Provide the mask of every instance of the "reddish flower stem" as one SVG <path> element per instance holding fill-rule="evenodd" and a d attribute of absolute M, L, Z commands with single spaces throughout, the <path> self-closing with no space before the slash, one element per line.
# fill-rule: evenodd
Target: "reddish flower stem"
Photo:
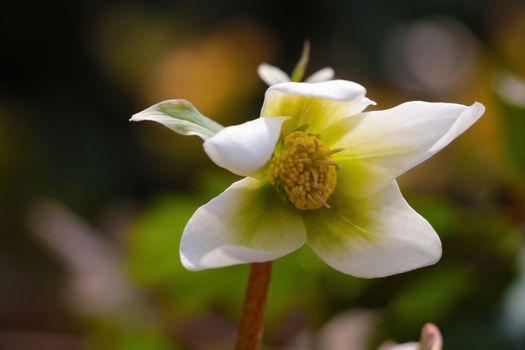
<path fill-rule="evenodd" d="M 272 262 L 265 262 L 263 263 L 252 263 L 250 269 L 250 273 L 245 296 L 244 307 L 235 349 L 238 350 L 257 350 L 261 349 L 261 344 L 264 328 L 264 314 L 271 274 Z"/>

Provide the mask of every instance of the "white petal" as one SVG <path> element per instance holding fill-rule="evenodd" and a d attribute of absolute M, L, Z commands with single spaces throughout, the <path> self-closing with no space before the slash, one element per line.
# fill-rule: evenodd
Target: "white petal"
<path fill-rule="evenodd" d="M 290 81 L 290 77 L 283 71 L 277 67 L 265 63 L 261 63 L 258 67 L 257 71 L 260 78 L 269 86 L 271 86 L 276 84 Z"/>
<path fill-rule="evenodd" d="M 309 83 L 313 83 L 322 82 L 330 80 L 334 77 L 335 73 L 333 69 L 330 67 L 326 67 L 319 70 L 308 77 L 305 81 Z"/>
<path fill-rule="evenodd" d="M 286 124 L 287 131 L 307 127 L 309 132 L 320 133 L 329 125 L 335 121 L 362 112 L 368 105 L 376 103 L 365 97 L 366 89 L 362 86 L 354 82 L 338 80 L 316 83 L 284 83 L 272 86 L 267 90 L 264 103 L 261 112 L 261 117 L 284 116 L 289 116 L 290 120 Z"/>
<path fill-rule="evenodd" d="M 338 178 L 342 179 L 340 189 L 348 195 L 358 197 L 369 195 L 382 188 L 398 176 L 430 157 L 447 145 L 480 118 L 484 111 L 483 105 L 476 103 L 469 107 L 464 105 L 445 103 L 409 102 L 387 110 L 370 112 L 335 122 L 324 134 L 331 139 L 339 139 L 330 146 L 336 148 L 343 147 L 344 151 L 334 155 L 333 160 L 341 165 Z"/>
<path fill-rule="evenodd" d="M 332 267 L 344 273 L 358 277 L 371 278 L 388 276 L 436 263 L 441 255 L 441 244 L 438 236 L 429 223 L 409 206 L 402 196 L 395 181 L 370 198 L 352 199 L 338 193 L 332 202 L 332 209 L 321 209 L 304 216 L 304 220 L 307 231 L 309 245 L 319 257 Z"/>
<path fill-rule="evenodd" d="M 306 238 L 304 226 L 300 217 L 295 210 L 281 200 L 270 185 L 264 185 L 258 180 L 251 178 L 244 178 L 231 186 L 217 197 L 198 209 L 186 225 L 181 242 L 181 259 L 184 266 L 191 270 L 198 270 L 244 263 L 270 261 L 294 251 L 303 245 Z"/>
<path fill-rule="evenodd" d="M 288 118 L 282 117 L 276 118 L 259 118 L 239 125 L 227 127 L 221 130 L 216 134 L 204 142 L 204 148 L 209 157 L 218 165 L 236 174 L 243 176 L 247 176 L 251 175 L 264 165 L 270 159 L 280 134 L 282 123 Z"/>
<path fill-rule="evenodd" d="M 317 98 L 333 100 L 345 102 L 353 101 L 366 95 L 366 89 L 362 86 L 354 82 L 342 80 L 333 80 L 324 82 L 314 83 L 288 82 L 272 86 L 267 90 L 267 93 L 277 91 L 291 95 Z"/>

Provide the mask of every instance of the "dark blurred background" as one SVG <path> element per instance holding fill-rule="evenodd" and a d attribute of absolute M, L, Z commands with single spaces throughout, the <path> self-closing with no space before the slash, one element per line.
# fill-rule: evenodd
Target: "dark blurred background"
<path fill-rule="evenodd" d="M 327 65 L 335 68 L 336 77 L 364 84 L 380 110 L 408 100 L 444 101 L 470 104 L 478 100 L 488 108 L 484 117 L 446 150 L 399 179 L 408 201 L 433 224 L 443 240 L 444 256 L 436 266 L 382 279 L 364 280 L 346 276 L 328 268 L 306 248 L 276 262 L 268 307 L 266 342 L 268 349 L 375 349 L 387 338 L 402 342 L 418 339 L 421 326 L 430 320 L 442 328 L 446 349 L 525 349 L 525 50 L 525 4 L 521 1 L 494 0 L 474 1 L 437 0 L 423 1 L 195 1 L 95 1 L 13 2 L 3 5 L 0 18 L 0 350 L 133 349 L 230 349 L 236 331 L 247 274 L 246 265 L 202 272 L 188 272 L 179 265 L 178 246 L 184 224 L 195 209 L 227 187 L 236 178 L 213 165 L 203 153 L 200 138 L 185 138 L 153 123 L 129 124 L 128 117 L 152 104 L 168 98 L 187 98 L 204 114 L 227 126 L 257 117 L 266 87 L 255 74 L 258 63 L 268 62 L 290 72 L 298 58 L 305 38 L 312 42 L 312 54 L 308 74 Z"/>

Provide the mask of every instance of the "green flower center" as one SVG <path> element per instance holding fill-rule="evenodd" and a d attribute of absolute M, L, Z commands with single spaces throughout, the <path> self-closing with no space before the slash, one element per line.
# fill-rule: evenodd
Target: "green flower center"
<path fill-rule="evenodd" d="M 330 161 L 330 156 L 342 150 L 338 149 L 329 150 L 316 136 L 309 135 L 301 131 L 295 131 L 285 137 L 283 146 L 278 153 L 274 154 L 270 164 L 270 182 L 279 190 L 285 192 L 290 202 L 301 210 L 307 210 L 329 207 L 327 201 L 334 191 L 337 183 L 337 163 Z"/>

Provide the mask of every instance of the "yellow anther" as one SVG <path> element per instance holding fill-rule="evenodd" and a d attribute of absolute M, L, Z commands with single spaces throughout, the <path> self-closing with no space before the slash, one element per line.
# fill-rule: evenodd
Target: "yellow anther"
<path fill-rule="evenodd" d="M 285 137 L 283 148 L 273 156 L 270 166 L 270 181 L 277 188 L 285 192 L 288 198 L 300 210 L 317 209 L 323 207 L 330 207 L 327 201 L 335 189 L 337 181 L 337 163 L 329 160 L 330 156 L 342 150 L 338 149 L 329 150 L 316 136 L 309 135 L 301 131 L 291 133 Z"/>

